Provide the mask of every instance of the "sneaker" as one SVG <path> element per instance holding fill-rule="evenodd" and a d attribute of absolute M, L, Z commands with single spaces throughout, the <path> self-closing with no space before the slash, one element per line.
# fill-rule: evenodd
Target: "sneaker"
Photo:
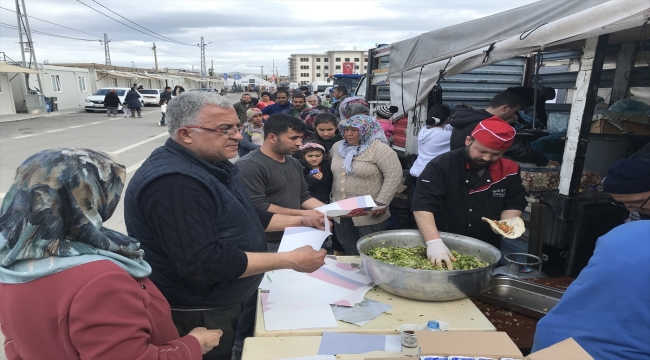
<path fill-rule="evenodd" d="M 162 126 L 161 122 L 159 121 L 158 120 L 157 124 L 159 127 Z"/>

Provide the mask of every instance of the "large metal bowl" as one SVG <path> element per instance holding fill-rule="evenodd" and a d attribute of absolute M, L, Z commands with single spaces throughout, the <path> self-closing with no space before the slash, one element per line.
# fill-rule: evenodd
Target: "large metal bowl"
<path fill-rule="evenodd" d="M 438 271 L 410 269 L 392 265 L 373 259 L 366 255 L 366 251 L 378 247 L 386 247 L 393 246 L 409 248 L 426 244 L 418 230 L 394 230 L 370 234 L 361 238 L 356 245 L 361 256 L 364 269 L 377 286 L 390 293 L 407 298 L 428 301 L 447 301 L 459 299 L 470 296 L 479 291 L 487 284 L 491 277 L 491 273 L 501 257 L 500 251 L 495 247 L 476 239 L 455 234 L 440 232 L 441 237 L 449 249 L 464 254 L 477 256 L 480 260 L 489 263 L 487 267 L 469 270 Z"/>

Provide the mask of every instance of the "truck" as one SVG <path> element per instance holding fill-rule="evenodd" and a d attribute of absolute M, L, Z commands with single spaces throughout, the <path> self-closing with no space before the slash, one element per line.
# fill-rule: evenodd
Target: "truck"
<path fill-rule="evenodd" d="M 519 239 L 503 239 L 502 254 L 526 252 L 544 260 L 544 273 L 552 277 L 576 277 L 588 262 L 598 237 L 621 224 L 627 215 L 626 209 L 613 201 L 610 195 L 584 186 L 582 179 L 595 175 L 601 178 L 607 175 L 607 168 L 620 159 L 640 150 L 650 142 L 650 125 L 635 129 L 633 134 L 606 125 L 608 121 L 593 115 L 599 96 L 611 105 L 617 100 L 632 99 L 650 102 L 647 89 L 650 83 L 647 51 L 643 51 L 648 8 L 646 3 L 629 2 L 623 7 L 619 1 L 586 0 L 579 2 L 558 2 L 540 1 L 498 14 L 426 33 L 388 45 L 381 45 L 369 50 L 367 71 L 354 92 L 369 102 L 372 114 L 377 106 L 390 104 L 400 108 L 393 118 L 395 129 L 393 147 L 407 170 L 410 160 L 417 155 L 417 137 L 430 107 L 439 103 L 450 105 L 464 103 L 483 110 L 495 94 L 513 86 L 552 87 L 556 89 L 555 103 L 546 103 L 546 113 L 564 115 L 558 124 L 563 126 L 564 134 L 556 137 L 552 146 L 542 152 L 557 154 L 562 161 L 561 168 L 552 170 L 521 164 L 523 184 L 527 186 L 529 207 L 522 216 L 529 231 Z M 545 188 L 531 190 L 537 177 L 550 179 Z M 519 131 L 517 136 L 525 138 L 529 135 Z M 406 208 L 411 203 L 406 190 Z"/>

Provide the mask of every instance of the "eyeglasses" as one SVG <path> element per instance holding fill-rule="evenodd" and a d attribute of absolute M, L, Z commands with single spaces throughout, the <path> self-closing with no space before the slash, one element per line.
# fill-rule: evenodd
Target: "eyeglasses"
<path fill-rule="evenodd" d="M 219 133 L 230 137 L 235 136 L 240 133 L 240 131 L 239 127 L 235 127 L 230 129 L 218 129 L 208 128 L 197 126 L 185 126 L 185 128 L 192 129 L 198 129 L 216 133 Z"/>

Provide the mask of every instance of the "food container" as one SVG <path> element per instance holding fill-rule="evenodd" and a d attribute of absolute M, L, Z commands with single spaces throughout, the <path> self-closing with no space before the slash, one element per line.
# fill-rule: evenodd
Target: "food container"
<path fill-rule="evenodd" d="M 476 256 L 482 261 L 488 263 L 486 267 L 469 270 L 440 271 L 411 269 L 396 266 L 373 259 L 365 254 L 367 250 L 377 247 L 386 247 L 393 246 L 410 248 L 420 245 L 426 246 L 424 241 L 418 230 L 395 230 L 375 233 L 364 236 L 357 243 L 357 249 L 361 255 L 363 267 L 368 275 L 377 286 L 389 293 L 411 299 L 429 301 L 447 301 L 459 299 L 472 295 L 479 291 L 487 284 L 491 277 L 491 273 L 501 257 L 500 251 L 495 247 L 477 239 L 455 234 L 440 232 L 441 238 L 449 249 L 464 254 Z"/>

